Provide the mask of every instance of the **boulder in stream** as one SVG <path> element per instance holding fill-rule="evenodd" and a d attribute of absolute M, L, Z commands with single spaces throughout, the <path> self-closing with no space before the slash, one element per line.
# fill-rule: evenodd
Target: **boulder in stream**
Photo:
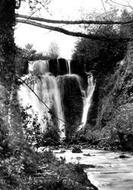
<path fill-rule="evenodd" d="M 72 153 L 82 153 L 82 151 L 80 147 L 78 146 L 74 146 L 72 149 Z"/>

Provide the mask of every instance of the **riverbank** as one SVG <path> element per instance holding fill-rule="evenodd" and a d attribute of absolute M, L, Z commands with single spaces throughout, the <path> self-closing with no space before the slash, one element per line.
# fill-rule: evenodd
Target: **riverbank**
<path fill-rule="evenodd" d="M 108 150 L 113 151 L 118 151 L 133 152 L 133 136 L 131 133 L 117 132 L 117 133 L 113 135 L 109 135 L 106 131 L 106 134 L 103 135 L 101 131 L 97 130 L 90 130 L 86 132 L 82 132 L 82 131 L 77 134 L 68 141 L 64 142 L 61 146 L 63 146 L 66 148 L 68 148 L 74 146 L 79 146 L 79 144 L 81 148 L 96 149 Z"/>
<path fill-rule="evenodd" d="M 38 152 L 34 151 L 28 146 L 25 146 L 20 149 L 13 152 L 7 150 L 11 153 L 9 154 L 1 154 L 0 161 L 0 189 L 3 190 L 59 190 L 97 190 L 97 188 L 91 183 L 83 169 L 80 165 L 76 165 L 71 163 L 65 163 L 65 160 L 63 159 L 58 160 L 53 154 L 54 153 L 50 150 L 43 150 L 42 152 Z"/>
<path fill-rule="evenodd" d="M 86 173 L 88 177 L 95 186 L 97 186 L 98 190 L 132 190 L 133 188 L 133 154 L 125 152 L 117 151 L 110 151 L 91 149 L 82 149 L 81 147 L 80 152 L 78 148 L 77 147 L 77 152 L 73 151 L 75 149 L 72 147 L 68 149 L 63 149 L 63 148 L 56 150 L 53 151 L 57 158 L 61 158 L 65 159 L 67 163 L 73 163 L 77 164 L 83 168 Z"/>

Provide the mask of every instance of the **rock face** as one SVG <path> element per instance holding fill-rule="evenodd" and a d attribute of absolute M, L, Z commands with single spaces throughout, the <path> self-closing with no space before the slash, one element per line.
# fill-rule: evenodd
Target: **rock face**
<path fill-rule="evenodd" d="M 68 65 L 67 60 L 63 59 L 64 58 L 61 58 L 57 59 L 50 59 L 49 62 L 49 72 L 53 74 L 54 76 L 63 75 L 68 73 Z"/>
<path fill-rule="evenodd" d="M 99 134 L 99 138 L 103 138 L 107 139 L 113 144 L 117 141 L 122 150 L 133 151 L 133 55 L 132 50 L 133 44 L 129 43 L 128 50 L 126 55 L 124 59 L 118 63 L 117 67 L 114 72 L 114 73 L 106 75 L 103 81 L 98 90 L 100 90 L 98 92 L 99 98 L 97 102 L 97 112 L 95 120 L 95 128 L 97 129 L 101 128 L 98 132 Z"/>
<path fill-rule="evenodd" d="M 73 74 L 74 75 L 67 75 L 59 76 L 58 79 L 58 84 L 60 89 L 61 95 L 61 99 L 63 107 L 66 124 L 66 135 L 68 139 L 71 138 L 75 131 L 81 120 L 83 106 L 82 93 L 80 86 L 79 78 L 78 76 Z"/>

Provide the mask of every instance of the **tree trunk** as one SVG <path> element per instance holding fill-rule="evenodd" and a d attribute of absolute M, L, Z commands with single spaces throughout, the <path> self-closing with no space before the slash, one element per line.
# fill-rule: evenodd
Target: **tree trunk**
<path fill-rule="evenodd" d="M 16 81 L 15 72 L 15 64 L 14 60 L 15 56 L 14 32 L 15 18 L 15 0 L 0 0 L 0 119 L 3 124 L 8 131 L 9 133 L 9 141 L 11 145 L 17 145 L 16 141 L 17 142 L 19 142 L 22 135 L 22 129 L 20 128 L 21 124 L 19 108 L 17 100 L 17 91 L 16 93 L 17 86 L 15 82 Z"/>

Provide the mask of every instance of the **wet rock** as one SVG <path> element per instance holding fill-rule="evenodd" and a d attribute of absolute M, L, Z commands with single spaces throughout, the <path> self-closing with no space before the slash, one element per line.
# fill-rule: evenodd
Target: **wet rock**
<path fill-rule="evenodd" d="M 83 156 L 91 156 L 90 153 L 86 153 L 88 154 L 83 154 Z"/>
<path fill-rule="evenodd" d="M 118 157 L 122 159 L 126 158 L 130 158 L 130 157 L 124 154 L 122 154 Z"/>
<path fill-rule="evenodd" d="M 82 153 L 82 151 L 80 147 L 78 146 L 76 146 L 72 148 L 72 153 Z"/>
<path fill-rule="evenodd" d="M 65 153 L 67 151 L 65 149 L 61 149 L 60 152 L 61 153 Z"/>
<path fill-rule="evenodd" d="M 121 154 L 117 157 L 114 158 L 116 159 L 124 159 L 129 158 L 131 157 L 127 155 L 123 153 Z"/>
<path fill-rule="evenodd" d="M 92 168 L 96 168 L 96 166 L 91 164 L 79 164 L 83 169 Z"/>

